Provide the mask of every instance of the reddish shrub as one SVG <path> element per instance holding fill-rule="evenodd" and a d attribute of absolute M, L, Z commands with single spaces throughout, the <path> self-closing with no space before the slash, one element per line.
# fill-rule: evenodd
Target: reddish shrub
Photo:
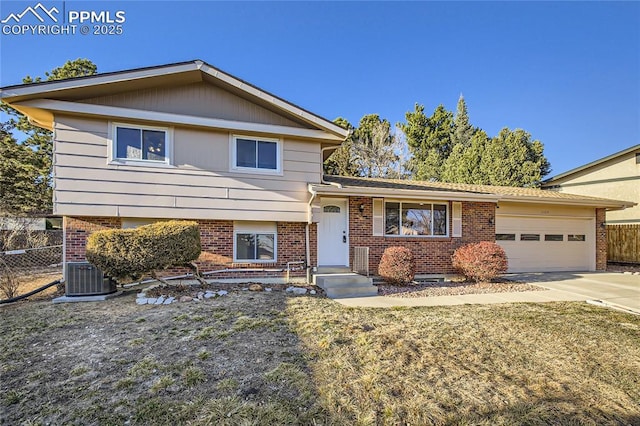
<path fill-rule="evenodd" d="M 504 250 L 498 244 L 490 242 L 481 242 L 473 244 L 469 244 L 459 248 L 455 251 L 452 259 L 453 267 L 461 273 L 468 279 L 475 281 L 488 281 L 506 272 L 508 268 L 507 256 Z"/>
<path fill-rule="evenodd" d="M 397 246 L 385 249 L 378 267 L 378 274 L 387 282 L 391 284 L 404 284 L 413 281 L 415 276 L 416 266 L 413 254 L 408 248 Z"/>

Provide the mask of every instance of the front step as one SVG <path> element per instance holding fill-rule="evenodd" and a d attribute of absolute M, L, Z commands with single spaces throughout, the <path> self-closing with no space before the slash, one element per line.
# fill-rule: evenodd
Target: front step
<path fill-rule="evenodd" d="M 328 297 L 333 299 L 351 297 L 365 297 L 377 295 L 377 287 L 372 284 L 372 279 L 350 272 L 348 273 L 315 274 L 313 278 L 314 284 L 323 289 Z"/>

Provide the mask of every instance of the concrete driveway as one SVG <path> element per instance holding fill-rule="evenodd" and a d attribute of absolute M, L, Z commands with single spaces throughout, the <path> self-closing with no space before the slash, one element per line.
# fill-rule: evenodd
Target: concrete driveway
<path fill-rule="evenodd" d="M 640 275 L 631 275 L 619 273 L 607 273 L 589 272 L 585 273 L 556 272 L 552 273 L 509 274 L 508 278 L 520 281 L 532 283 L 550 289 L 582 296 L 586 300 L 593 300 L 600 301 L 605 304 L 631 311 L 640 314 Z"/>

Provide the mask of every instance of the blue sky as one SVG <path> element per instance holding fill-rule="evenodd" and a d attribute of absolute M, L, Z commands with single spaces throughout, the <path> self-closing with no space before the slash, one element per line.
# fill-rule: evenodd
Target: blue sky
<path fill-rule="evenodd" d="M 640 2 L 275 2 L 95 1 L 42 1 L 43 6 L 60 10 L 126 12 L 122 35 L 0 35 L 0 85 L 18 84 L 25 75 L 40 75 L 70 59 L 89 58 L 104 72 L 190 60 L 198 58 L 329 119 L 341 116 L 356 124 L 362 115 L 375 112 L 397 124 L 417 101 L 430 112 L 440 103 L 454 111 L 460 93 L 465 95 L 472 124 L 495 136 L 502 127 L 523 128 L 545 144 L 545 152 L 552 165 L 553 175 L 640 143 Z M 0 19 L 38 3 L 2 1 L 0 5 Z"/>

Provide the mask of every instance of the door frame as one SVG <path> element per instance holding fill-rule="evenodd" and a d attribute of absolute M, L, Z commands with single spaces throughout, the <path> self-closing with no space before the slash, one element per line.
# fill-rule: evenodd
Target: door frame
<path fill-rule="evenodd" d="M 317 227 L 318 231 L 317 242 L 317 262 L 318 266 L 341 266 L 350 267 L 350 247 L 349 224 L 350 211 L 349 208 L 349 198 L 337 197 L 322 197 L 320 201 L 320 222 Z M 346 249 L 345 253 L 344 264 L 333 264 L 331 265 L 322 263 L 322 249 L 320 243 L 320 227 L 325 215 L 324 210 L 325 205 L 335 204 L 337 202 L 343 204 L 344 206 L 345 233 L 346 239 Z"/>

